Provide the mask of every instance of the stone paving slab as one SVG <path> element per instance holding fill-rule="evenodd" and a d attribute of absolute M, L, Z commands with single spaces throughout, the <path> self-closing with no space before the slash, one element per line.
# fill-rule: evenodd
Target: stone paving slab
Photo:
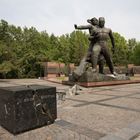
<path fill-rule="evenodd" d="M 101 140 L 127 140 L 125 139 L 120 138 L 122 137 L 112 135 L 107 135 L 107 136 L 100 139 Z"/>
<path fill-rule="evenodd" d="M 114 135 L 122 138 L 123 139 L 128 140 L 132 138 L 139 133 L 139 130 L 135 130 L 130 128 L 124 128 L 118 131 L 119 132 L 114 133 Z"/>
<path fill-rule="evenodd" d="M 86 136 L 90 138 L 96 139 L 100 139 L 102 137 L 106 135 L 102 133 L 100 133 L 98 132 L 93 130 L 86 127 L 84 127 L 71 123 L 64 120 L 60 120 L 56 122 L 57 125 L 64 128 L 64 129 L 68 129 L 82 135 Z"/>
<path fill-rule="evenodd" d="M 140 140 L 140 123 L 138 122 L 133 122 L 135 123 L 131 123 L 130 126 L 129 124 L 127 128 L 120 129 L 120 130 L 114 133 L 110 134 L 109 134 L 106 136 L 100 139 L 101 140 L 115 140 L 113 139 L 118 140 Z"/>
<path fill-rule="evenodd" d="M 137 107 L 140 106 L 140 102 L 139 101 L 140 99 L 130 98 L 132 97 L 129 98 L 125 97 L 127 98 L 124 97 L 122 98 L 120 98 L 112 100 L 101 102 L 107 105 L 109 105 L 113 107 L 114 105 L 114 107 L 123 108 L 127 110 L 132 110 L 133 111 L 140 112 L 140 108 Z"/>
<path fill-rule="evenodd" d="M 11 134 L 0 126 L 0 140 L 64 140 L 101 140 L 128 140 L 126 139 L 134 140 L 131 138 L 136 138 L 140 131 L 140 84 L 134 84 L 132 85 L 123 85 L 107 87 L 86 88 L 82 88 L 82 90 L 77 91 L 78 95 L 72 95 L 66 96 L 65 100 L 60 103 L 58 107 L 58 120 L 54 124 L 29 131 L 15 136 Z M 70 86 L 61 85 L 56 83 L 52 83 L 44 80 L 34 79 L 18 79 L 20 80 L 14 79 L 16 80 L 0 80 L 0 87 L 8 86 L 12 86 L 34 84 L 56 86 L 58 92 L 62 90 L 65 91 L 69 90 Z M 66 126 L 56 123 L 61 120 L 64 124 L 64 122 L 70 124 Z"/>

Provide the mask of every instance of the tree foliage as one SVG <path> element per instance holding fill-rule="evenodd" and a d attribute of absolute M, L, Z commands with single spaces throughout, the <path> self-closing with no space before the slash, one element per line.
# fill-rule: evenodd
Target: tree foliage
<path fill-rule="evenodd" d="M 140 42 L 138 42 L 135 47 L 133 51 L 132 58 L 132 62 L 136 65 L 140 65 Z"/>

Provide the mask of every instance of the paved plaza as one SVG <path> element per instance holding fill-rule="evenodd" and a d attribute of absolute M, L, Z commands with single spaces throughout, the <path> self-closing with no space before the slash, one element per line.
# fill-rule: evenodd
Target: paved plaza
<path fill-rule="evenodd" d="M 46 126 L 33 130 L 14 136 L 0 126 L 0 140 L 140 140 L 138 137 L 140 133 L 140 84 L 125 84 L 127 85 L 111 86 L 97 87 L 89 88 L 85 88 L 81 87 L 76 90 L 76 95 L 72 94 L 68 94 L 63 98 L 58 100 L 58 117 L 54 124 Z M 68 93 L 71 87 L 55 83 L 52 83 L 44 80 L 38 79 L 19 79 L 14 80 L 0 80 L 0 87 L 12 86 L 34 84 L 56 86 L 57 92 L 62 91 Z"/>

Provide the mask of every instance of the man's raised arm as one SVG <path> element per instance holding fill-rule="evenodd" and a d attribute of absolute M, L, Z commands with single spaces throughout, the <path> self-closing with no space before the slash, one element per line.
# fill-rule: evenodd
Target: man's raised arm
<path fill-rule="evenodd" d="M 77 24 L 74 24 L 75 29 L 82 29 L 80 30 L 85 29 L 91 29 L 92 27 L 92 25 L 83 25 L 77 26 Z"/>

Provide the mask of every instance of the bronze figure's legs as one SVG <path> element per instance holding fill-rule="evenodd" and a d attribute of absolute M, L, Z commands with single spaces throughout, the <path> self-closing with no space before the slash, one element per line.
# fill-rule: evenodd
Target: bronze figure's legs
<path fill-rule="evenodd" d="M 101 51 L 103 55 L 110 70 L 111 74 L 114 74 L 114 68 L 112 60 L 110 56 L 109 49 L 105 46 L 103 46 L 102 49 L 102 51 Z"/>
<path fill-rule="evenodd" d="M 97 67 L 98 59 L 101 49 L 101 46 L 97 44 L 95 44 L 93 48 L 93 51 L 91 57 L 92 64 L 93 70 L 93 72 L 96 72 L 97 71 Z"/>
<path fill-rule="evenodd" d="M 101 54 L 99 54 L 98 62 L 99 68 L 99 73 L 104 74 L 104 56 Z"/>

